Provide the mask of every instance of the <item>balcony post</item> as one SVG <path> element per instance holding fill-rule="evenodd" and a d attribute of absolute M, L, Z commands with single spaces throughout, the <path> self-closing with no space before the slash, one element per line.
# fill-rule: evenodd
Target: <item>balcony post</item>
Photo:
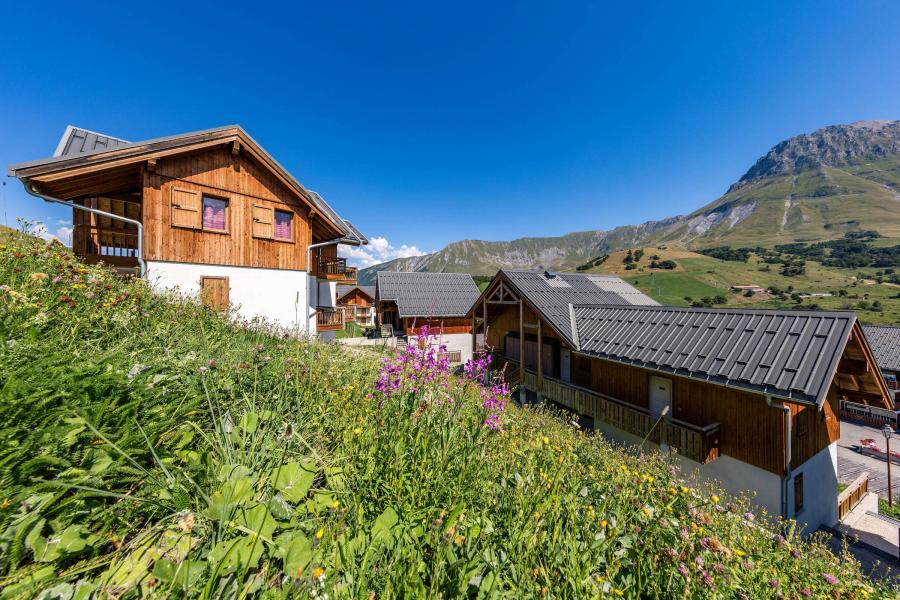
<path fill-rule="evenodd" d="M 537 398 L 540 404 L 543 400 L 543 390 L 544 388 L 542 350 L 543 344 L 542 319 L 538 315 L 537 344 L 538 344 L 537 349 Z"/>
<path fill-rule="evenodd" d="M 519 306 L 519 388 L 520 402 L 525 403 L 527 396 L 526 397 L 525 378 L 525 360 L 524 353 L 525 349 L 524 330 L 524 306 L 521 297 L 518 302 Z"/>

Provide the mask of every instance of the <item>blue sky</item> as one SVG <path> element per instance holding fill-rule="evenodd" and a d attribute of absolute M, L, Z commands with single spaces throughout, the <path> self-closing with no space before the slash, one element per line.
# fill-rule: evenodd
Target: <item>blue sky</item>
<path fill-rule="evenodd" d="M 70 123 L 133 141 L 238 122 L 304 184 L 322 193 L 339 212 L 378 240 L 372 260 L 409 252 L 437 250 L 450 241 L 468 238 L 498 240 L 601 229 L 689 212 L 716 198 L 762 154 L 781 139 L 826 125 L 865 119 L 900 119 L 900 2 L 647 3 L 551 2 L 348 3 L 290 3 L 280 6 L 177 3 L 41 4 L 41 18 L 28 3 L 6 4 L 0 40 L 0 165 L 51 155 L 65 126 Z M 16 180 L 7 179 L 0 191 L 0 221 L 14 225 L 17 215 L 44 221 L 51 233 L 64 226 L 70 215 L 25 196 Z"/>

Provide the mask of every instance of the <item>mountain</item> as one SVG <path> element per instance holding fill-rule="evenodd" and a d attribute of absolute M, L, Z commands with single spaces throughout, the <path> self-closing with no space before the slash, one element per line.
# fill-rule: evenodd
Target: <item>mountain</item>
<path fill-rule="evenodd" d="M 677 242 L 694 249 L 719 245 L 752 246 L 839 238 L 851 230 L 875 229 L 885 236 L 900 238 L 900 121 L 860 121 L 852 124 L 830 126 L 782 141 L 760 158 L 724 195 L 690 214 L 611 229 L 579 232 L 557 237 L 537 237 L 498 242 L 467 240 L 451 243 L 440 251 L 420 257 L 398 259 L 360 271 L 360 282 L 371 283 L 380 270 L 419 271 L 452 271 L 488 275 L 500 268 L 570 270 L 590 259 L 621 248 Z"/>

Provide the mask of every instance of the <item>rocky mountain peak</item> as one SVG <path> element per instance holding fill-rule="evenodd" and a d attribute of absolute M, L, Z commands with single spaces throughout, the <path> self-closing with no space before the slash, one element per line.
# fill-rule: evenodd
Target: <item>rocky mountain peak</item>
<path fill-rule="evenodd" d="M 767 177 L 792 174 L 824 165 L 841 166 L 862 160 L 879 160 L 887 156 L 900 153 L 900 121 L 876 120 L 863 120 L 847 125 L 836 125 L 824 127 L 809 134 L 802 134 L 780 142 L 756 162 L 729 191 L 740 188 L 745 184 Z"/>

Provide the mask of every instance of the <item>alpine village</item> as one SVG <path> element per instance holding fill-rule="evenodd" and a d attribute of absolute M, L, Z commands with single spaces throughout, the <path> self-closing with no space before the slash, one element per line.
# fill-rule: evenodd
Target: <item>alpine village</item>
<path fill-rule="evenodd" d="M 72 212 L 71 248 L 36 237 L 27 224 L 0 237 L 3 426 L 0 598 L 277 597 L 724 597 L 895 597 L 900 519 L 889 468 L 900 461 L 897 442 L 900 329 L 900 122 L 870 121 L 824 128 L 777 144 L 719 199 L 689 215 L 604 231 L 500 242 L 460 241 L 438 252 L 357 269 L 341 254 L 370 242 L 339 207 L 303 185 L 239 125 L 132 141 L 70 125 L 48 158 L 27 157 L 7 169 L 33 201 L 62 205 Z"/>

